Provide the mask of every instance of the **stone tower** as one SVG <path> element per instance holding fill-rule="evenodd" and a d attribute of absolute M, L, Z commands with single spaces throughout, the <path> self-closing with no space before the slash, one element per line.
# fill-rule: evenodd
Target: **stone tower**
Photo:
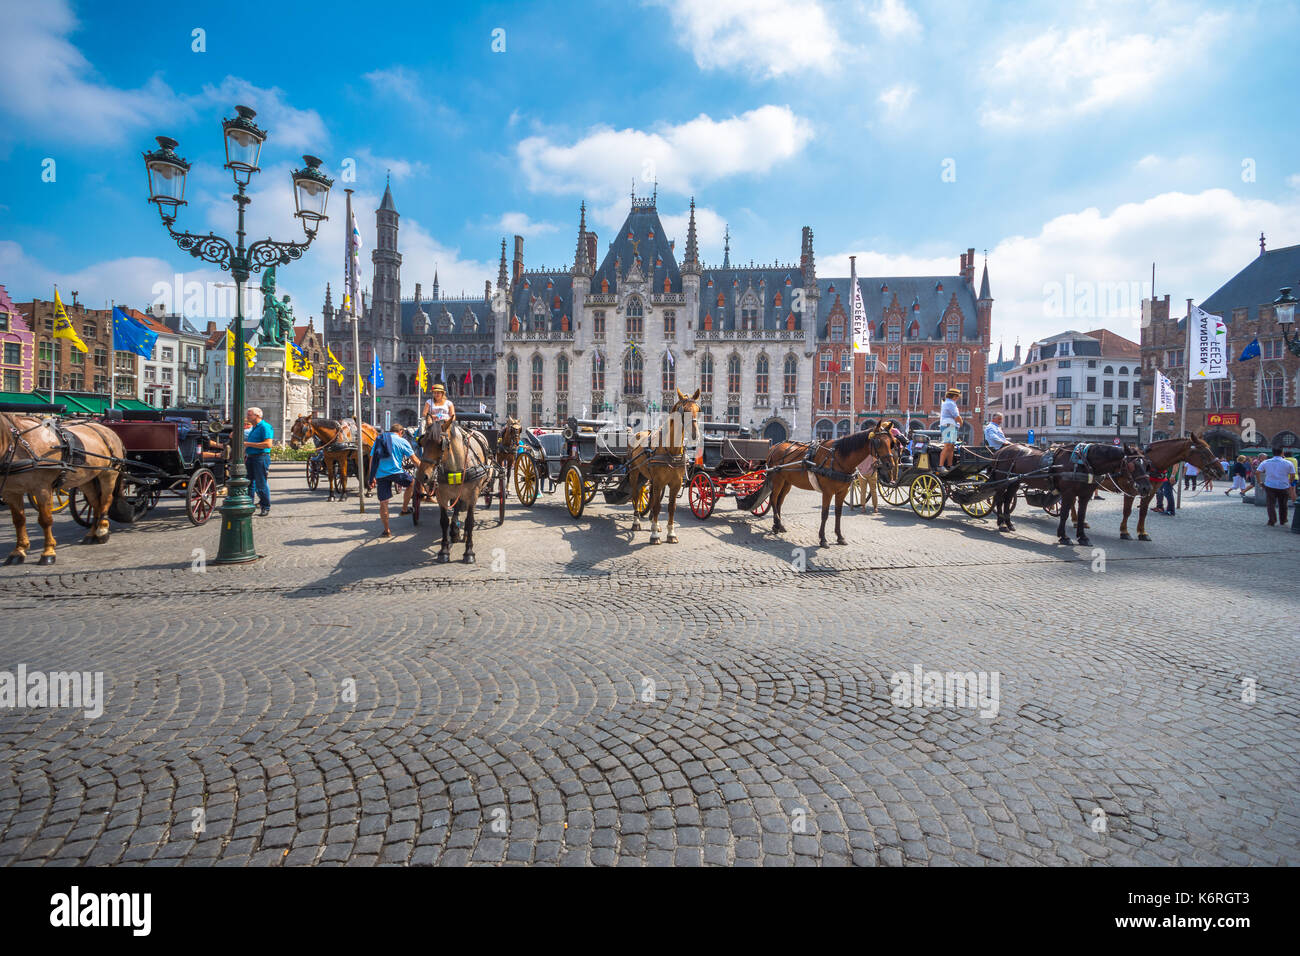
<path fill-rule="evenodd" d="M 375 248 L 372 253 L 373 274 L 372 301 L 367 316 L 381 361 L 397 361 L 396 351 L 400 335 L 400 270 L 402 257 L 398 250 L 398 228 L 399 216 L 392 197 L 390 185 L 386 185 L 380 208 L 376 212 L 377 235 Z"/>

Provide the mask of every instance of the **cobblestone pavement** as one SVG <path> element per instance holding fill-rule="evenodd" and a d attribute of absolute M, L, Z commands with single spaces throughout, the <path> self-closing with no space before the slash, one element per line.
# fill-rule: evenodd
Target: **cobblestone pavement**
<path fill-rule="evenodd" d="M 846 515 L 847 547 L 818 548 L 813 496 L 792 492 L 784 537 L 725 503 L 703 524 L 681 509 L 680 545 L 649 546 L 647 531 L 630 540 L 630 513 L 598 503 L 574 523 L 556 493 L 480 527 L 477 566 L 435 564 L 432 514 L 415 530 L 401 517 L 393 540 L 376 538 L 377 517 L 306 492 L 298 465 L 275 467 L 273 515 L 254 524 L 264 560 L 248 567 L 195 569 L 218 539 L 217 523 L 194 530 L 173 503 L 99 547 L 75 545 L 80 530 L 61 516 L 58 565 L 0 568 L 0 671 L 103 671 L 106 702 L 98 718 L 69 707 L 0 709 L 0 863 L 305 864 L 1259 864 L 1300 863 L 1297 600 L 1300 536 L 1264 526 L 1264 511 L 1214 493 L 1192 498 L 1178 518 L 1151 517 L 1154 543 L 1119 542 L 1116 498 L 1093 505 L 1094 550 L 1056 545 L 1053 520 L 1019 506 L 1014 537 L 952 509 L 932 523 L 882 503 L 880 516 Z M 914 669 L 998 674 L 997 716 L 981 717 L 969 700 L 918 707 L 894 705 L 890 676 Z"/>

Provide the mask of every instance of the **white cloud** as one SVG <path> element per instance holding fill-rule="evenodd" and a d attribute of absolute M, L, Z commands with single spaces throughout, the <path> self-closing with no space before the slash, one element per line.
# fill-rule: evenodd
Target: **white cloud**
<path fill-rule="evenodd" d="M 542 192 L 583 195 L 608 205 L 621 204 L 615 218 L 620 223 L 626 211 L 626 196 L 633 181 L 647 194 L 655 180 L 661 192 L 685 195 L 705 184 L 736 175 L 764 173 L 801 152 L 812 136 L 812 125 L 783 106 L 768 105 L 720 121 L 703 114 L 680 125 L 659 127 L 653 131 L 597 127 L 572 144 L 561 144 L 542 134 L 523 139 L 516 150 L 530 189 Z"/>
<path fill-rule="evenodd" d="M 697 206 L 696 211 L 697 240 L 700 248 L 700 257 L 703 262 L 712 263 L 721 261 L 726 223 L 722 216 L 709 207 Z M 675 254 L 679 264 L 684 257 L 689 221 L 689 208 L 684 208 L 680 213 L 672 214 L 660 213 L 660 219 L 668 238 L 676 241 Z M 625 207 L 622 214 L 626 214 Z"/>
<path fill-rule="evenodd" d="M 979 117 L 985 126 L 1008 128 L 1058 122 L 1124 104 L 1141 101 L 1172 77 L 1196 64 L 1221 39 L 1229 15 L 1205 13 L 1188 22 L 1177 22 L 1160 33 L 1151 33 L 1109 20 L 1065 30 L 1053 27 L 1034 37 L 1005 45 L 984 74 L 986 94 Z"/>
<path fill-rule="evenodd" d="M 201 95 L 189 98 L 193 106 L 209 111 L 214 107 L 221 110 L 224 117 L 234 117 L 234 104 L 246 105 L 257 111 L 256 123 L 268 132 L 268 145 L 273 144 L 275 148 L 290 148 L 310 153 L 324 150 L 330 139 L 325 123 L 315 109 L 298 109 L 288 102 L 283 91 L 278 88 L 261 88 L 243 79 L 227 75 L 218 85 L 204 85 Z"/>
<path fill-rule="evenodd" d="M 532 221 L 526 213 L 515 211 L 504 213 L 492 226 L 497 229 L 507 235 L 519 235 L 527 238 L 557 231 L 559 227 L 556 223 Z M 576 226 L 574 232 L 576 244 Z"/>
<path fill-rule="evenodd" d="M 914 86 L 899 83 L 883 91 L 878 98 L 884 109 L 886 117 L 890 119 L 897 119 L 905 113 L 915 94 L 916 90 Z"/>
<path fill-rule="evenodd" d="M 840 29 L 832 23 L 823 4 L 817 0 L 711 0 L 706 4 L 690 0 L 648 0 L 652 5 L 667 7 L 678 42 L 689 50 L 700 70 L 737 69 L 759 77 L 775 77 L 806 72 L 829 73 L 836 69 L 844 48 L 839 38 Z"/>
<path fill-rule="evenodd" d="M 1286 184 L 1291 188 L 1296 189 L 1300 189 L 1300 172 L 1287 177 Z"/>
<path fill-rule="evenodd" d="M 920 21 L 902 0 L 882 0 L 868 14 L 869 18 L 883 36 L 892 39 L 908 36 L 918 35 L 921 31 Z"/>
<path fill-rule="evenodd" d="M 394 96 L 412 105 L 418 106 L 423 105 L 424 100 L 420 92 L 419 81 L 414 72 L 402 66 L 395 66 L 388 69 L 378 70 L 363 74 L 363 78 L 369 83 L 376 92 Z"/>
<path fill-rule="evenodd" d="M 1288 244 L 1296 234 L 1294 224 L 1300 217 L 1300 199 L 1277 203 L 1238 197 L 1224 188 L 1195 193 L 1168 192 L 1143 201 L 1123 204 L 1106 214 L 1095 207 L 1055 217 L 1033 235 L 1003 237 L 987 252 L 993 307 L 993 343 L 1004 340 L 1009 350 L 1018 336 L 1023 346 L 1036 339 L 1071 329 L 1081 332 L 1104 327 L 1135 341 L 1139 336 L 1140 298 L 1150 295 L 1151 263 L 1156 262 L 1156 295 L 1170 294 L 1173 313 L 1184 314 L 1186 297 L 1199 303 L 1249 263 L 1258 251 L 1258 233 L 1276 237 L 1273 246 Z M 963 248 L 938 257 L 854 249 L 818 258 L 819 274 L 848 275 L 848 253 L 857 253 L 859 275 L 953 275 Z M 1061 292 L 1072 289 L 1073 299 L 1058 307 Z M 977 284 L 984 261 L 977 249 Z"/>

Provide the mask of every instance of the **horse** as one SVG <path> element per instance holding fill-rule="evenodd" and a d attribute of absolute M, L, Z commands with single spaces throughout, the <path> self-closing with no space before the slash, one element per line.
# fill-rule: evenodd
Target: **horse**
<path fill-rule="evenodd" d="M 476 563 L 473 541 L 475 507 L 480 494 L 497 476 L 497 468 L 486 439 L 480 432 L 466 429 L 456 422 L 444 429 L 440 422 L 434 421 L 421 436 L 421 455 L 416 477 L 417 493 L 435 487 L 440 508 L 441 546 L 436 559 L 440 564 L 450 561 L 449 528 L 452 522 L 449 514 L 459 507 L 464 507 L 466 514 L 464 527 L 465 545 L 463 560 L 466 564 Z"/>
<path fill-rule="evenodd" d="M 688 437 L 698 442 L 700 437 L 698 422 L 700 389 L 689 397 L 677 388 L 677 401 L 669 411 L 660 429 L 640 431 L 633 436 L 626 462 L 634 514 L 632 528 L 633 533 L 642 530 L 636 506 L 642 488 L 649 482 L 649 506 L 647 514 L 650 525 L 650 544 L 660 544 L 659 517 L 664 488 L 669 489 L 666 543 L 679 543 L 675 531 L 675 513 L 677 497 L 686 481 L 686 464 L 685 449 Z"/>
<path fill-rule="evenodd" d="M 291 429 L 290 447 L 296 449 L 310 438 L 324 454 L 325 473 L 329 487 L 328 501 L 334 500 L 336 490 L 340 499 L 346 496 L 348 465 L 356 454 L 354 424 L 351 420 L 317 419 L 308 414 L 297 417 Z M 362 423 L 363 468 L 367 467 L 371 448 L 377 436 L 377 431 L 370 425 Z M 364 475 L 359 480 L 364 493 Z"/>
<path fill-rule="evenodd" d="M 31 544 L 26 528 L 25 497 L 32 497 L 44 536 L 44 547 L 38 565 L 53 565 L 57 558 L 52 530 L 54 491 L 81 489 L 94 511 L 90 529 L 82 543 L 103 544 L 109 539 L 108 509 L 120 490 L 122 465 L 126 452 L 120 436 L 95 421 L 54 425 L 41 418 L 0 413 L 0 495 L 9 506 L 16 534 L 16 544 L 4 564 L 23 564 Z"/>
<path fill-rule="evenodd" d="M 504 479 L 503 484 L 502 502 L 504 503 L 504 489 L 507 485 L 518 454 L 519 443 L 522 429 L 520 421 L 513 417 L 508 417 L 498 436 L 494 457 Z"/>
<path fill-rule="evenodd" d="M 805 442 L 785 441 L 772 448 L 766 461 L 767 474 L 763 485 L 756 497 L 737 503 L 741 507 L 757 507 L 769 494 L 772 500 L 773 534 L 779 534 L 786 530 L 781 520 L 781 507 L 790 490 L 795 487 L 821 493 L 822 503 L 819 545 L 827 546 L 826 529 L 831 499 L 835 500 L 835 531 L 838 545 L 848 544 L 841 531 L 843 504 L 858 465 L 869 456 L 896 465 L 898 443 L 893 434 L 893 421 L 881 420 L 877 425 L 829 442 Z"/>
<path fill-rule="evenodd" d="M 1077 446 L 1060 446 L 1044 451 L 1019 444 L 1007 444 L 998 449 L 989 470 L 989 480 L 1006 482 L 993 497 L 999 532 L 1015 530 L 1009 513 L 1021 483 L 1038 490 L 1057 490 L 1062 497 L 1057 533 L 1059 544 L 1074 544 L 1066 534 L 1066 525 L 1072 513 L 1076 514 L 1075 527 L 1079 545 L 1091 545 L 1085 529 L 1087 508 L 1096 488 L 1093 482 L 1072 477 L 1077 466 L 1090 477 L 1099 478 L 1117 473 L 1129 480 L 1141 495 L 1153 494 L 1149 476 L 1150 464 L 1140 450 L 1131 445 L 1118 446 L 1101 443 L 1081 443 Z M 1081 450 L 1081 457 L 1076 459 L 1076 452 Z"/>
<path fill-rule="evenodd" d="M 1190 431 L 1184 437 L 1158 440 L 1146 446 L 1145 453 L 1152 471 L 1159 473 L 1181 462 L 1189 461 L 1209 478 L 1225 478 L 1226 474 L 1213 451 L 1200 435 Z M 1145 522 L 1154 489 L 1142 494 L 1123 473 L 1106 477 L 1100 484 L 1101 488 L 1124 495 L 1124 505 L 1119 538 L 1123 540 L 1132 540 L 1127 528 L 1135 498 L 1141 497 L 1137 529 L 1139 541 L 1152 541 L 1151 537 L 1146 533 Z"/>

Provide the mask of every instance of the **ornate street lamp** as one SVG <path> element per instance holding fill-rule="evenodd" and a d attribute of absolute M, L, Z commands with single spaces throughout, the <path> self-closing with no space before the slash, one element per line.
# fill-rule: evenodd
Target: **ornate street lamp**
<path fill-rule="evenodd" d="M 246 406 L 245 345 L 242 306 L 242 285 L 263 268 L 300 259 L 323 222 L 331 180 L 319 172 L 320 159 L 304 156 L 305 168 L 293 173 L 296 208 L 307 238 L 303 243 L 278 242 L 268 238 L 245 247 L 245 208 L 250 200 L 245 191 L 256 171 L 266 132 L 254 124 L 255 110 L 237 105 L 235 118 L 223 120 L 226 163 L 236 185 L 237 224 L 235 245 L 211 232 L 205 235 L 177 232 L 172 227 L 179 207 L 184 205 L 184 183 L 190 164 L 175 153 L 176 140 L 157 136 L 158 149 L 144 154 L 151 202 L 158 205 L 163 224 L 181 249 L 232 274 L 236 288 L 236 313 L 234 321 L 235 356 L 232 395 L 232 429 L 229 491 L 222 507 L 222 527 L 216 564 L 246 563 L 259 558 L 254 548 L 251 518 L 254 508 L 244 463 L 243 426 Z"/>
<path fill-rule="evenodd" d="M 1277 323 L 1281 326 L 1284 339 L 1288 349 L 1294 354 L 1300 357 L 1300 333 L 1294 332 L 1295 315 L 1297 304 L 1297 299 L 1291 295 L 1291 287 L 1281 288 L 1279 297 L 1273 301 Z"/>

